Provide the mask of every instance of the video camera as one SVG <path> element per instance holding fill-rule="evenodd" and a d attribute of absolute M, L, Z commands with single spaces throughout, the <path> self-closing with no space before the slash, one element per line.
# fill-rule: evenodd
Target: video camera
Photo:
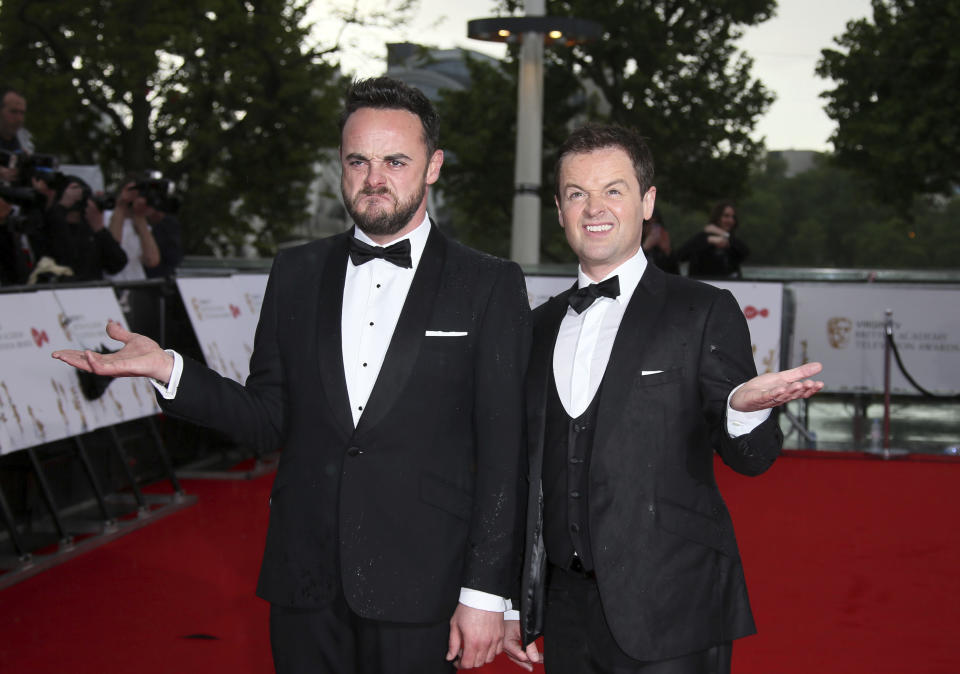
<path fill-rule="evenodd" d="M 33 178 L 41 180 L 54 190 L 62 188 L 65 175 L 59 171 L 59 161 L 56 156 L 45 154 L 23 154 L 6 150 L 0 150 L 0 166 L 18 171 L 17 179 L 11 184 L 18 187 L 31 188 Z"/>
<path fill-rule="evenodd" d="M 42 222 L 42 213 L 46 205 L 46 197 L 32 187 L 31 178 L 37 177 L 53 187 L 64 177 L 57 169 L 59 164 L 55 156 L 49 155 L 25 155 L 0 149 L 0 166 L 18 170 L 17 180 L 10 182 L 0 181 L 0 198 L 18 208 L 5 219 L 4 226 L 15 232 L 22 233 L 38 228 Z"/>
<path fill-rule="evenodd" d="M 169 213 L 175 212 L 179 205 L 179 201 L 175 196 L 175 186 L 172 180 L 163 178 L 161 172 L 153 171 L 145 178 L 136 182 L 134 186 L 139 195 L 146 200 L 147 205 L 155 209 Z M 107 206 L 111 208 L 115 206 L 115 196 L 112 205 Z"/>

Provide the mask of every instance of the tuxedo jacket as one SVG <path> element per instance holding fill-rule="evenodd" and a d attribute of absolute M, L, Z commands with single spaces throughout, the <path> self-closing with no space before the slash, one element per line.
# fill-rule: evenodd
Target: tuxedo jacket
<path fill-rule="evenodd" d="M 518 486 L 522 473 L 523 373 L 529 349 L 529 305 L 520 267 L 447 240 L 434 225 L 430 233 L 377 380 L 356 429 L 351 416 L 342 359 L 341 310 L 351 231 L 280 253 L 273 264 L 264 297 L 247 382 L 242 386 L 194 362 L 186 361 L 175 400 L 161 402 L 170 413 L 224 431 L 241 442 L 283 449 L 271 496 L 268 533 L 258 587 L 258 595 L 283 607 L 326 607 L 341 588 L 352 611 L 366 618 L 400 622 L 436 622 L 452 616 L 462 586 L 507 597 L 518 572 L 522 507 Z"/>
<path fill-rule="evenodd" d="M 755 630 L 731 519 L 714 479 L 713 451 L 735 470 L 751 476 L 764 472 L 779 454 L 783 439 L 774 415 L 748 434 L 731 440 L 725 429 L 727 398 L 733 388 L 756 375 L 746 320 L 730 292 L 666 273 L 648 264 L 622 318 L 600 389 L 594 439 L 588 472 L 589 533 L 601 603 L 613 636 L 625 653 L 638 660 L 664 660 L 747 635 Z M 546 559 L 543 543 L 543 502 L 541 475 L 544 451 L 544 429 L 555 342 L 571 289 L 534 311 L 534 340 L 527 378 L 530 489 L 525 562 L 521 593 L 521 620 L 526 644 L 542 632 Z"/>

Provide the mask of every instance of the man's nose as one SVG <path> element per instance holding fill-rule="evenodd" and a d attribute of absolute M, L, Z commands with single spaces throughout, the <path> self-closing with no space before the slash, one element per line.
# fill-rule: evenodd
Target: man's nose
<path fill-rule="evenodd" d="M 586 211 L 588 215 L 595 216 L 601 214 L 605 209 L 605 204 L 603 199 L 599 195 L 589 194 L 588 193 L 586 203 Z"/>
<path fill-rule="evenodd" d="M 385 175 L 383 165 L 377 162 L 370 162 L 365 181 L 366 185 L 373 187 L 377 187 L 383 185 L 385 182 Z"/>

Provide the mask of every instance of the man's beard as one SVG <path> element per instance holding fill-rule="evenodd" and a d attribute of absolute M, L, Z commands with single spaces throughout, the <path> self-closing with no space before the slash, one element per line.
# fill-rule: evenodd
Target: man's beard
<path fill-rule="evenodd" d="M 387 187 L 361 189 L 351 200 L 342 190 L 344 203 L 347 211 L 358 228 L 369 236 L 387 236 L 395 234 L 403 229 L 409 222 L 420 206 L 426 192 L 426 184 L 422 183 L 419 190 L 407 202 L 395 202 L 395 208 L 391 211 L 385 208 L 386 204 L 371 207 L 365 212 L 359 212 L 359 202 L 366 197 L 373 195 L 384 195 L 393 196 Z"/>

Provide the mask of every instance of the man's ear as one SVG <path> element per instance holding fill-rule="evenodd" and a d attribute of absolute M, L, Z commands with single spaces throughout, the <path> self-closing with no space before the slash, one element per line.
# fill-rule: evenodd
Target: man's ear
<path fill-rule="evenodd" d="M 444 158 L 443 150 L 437 149 L 430 158 L 428 164 L 425 184 L 432 185 L 439 179 L 440 171 Z"/>
<path fill-rule="evenodd" d="M 643 196 L 643 218 L 645 221 L 650 219 L 652 216 L 654 208 L 656 196 L 656 186 L 651 186 Z"/>

